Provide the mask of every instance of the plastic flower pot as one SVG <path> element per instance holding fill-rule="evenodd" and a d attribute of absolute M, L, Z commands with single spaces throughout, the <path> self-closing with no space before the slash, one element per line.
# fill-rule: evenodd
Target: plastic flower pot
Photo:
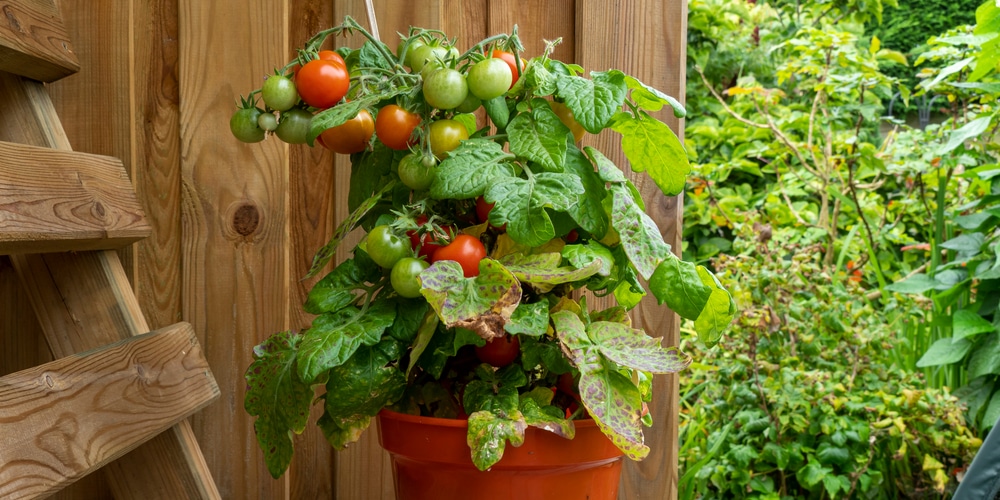
<path fill-rule="evenodd" d="M 612 500 L 617 498 L 623 454 L 600 430 L 593 420 L 575 421 L 576 435 L 571 441 L 546 431 L 528 427 L 522 447 L 507 445 L 502 459 L 487 471 L 480 471 L 473 465 L 466 440 L 467 424 L 462 420 L 414 416 L 383 410 L 377 420 L 380 444 L 389 452 L 392 462 L 397 500 L 438 500 L 448 498 L 474 498 L 478 500 L 517 500 L 574 499 Z"/>

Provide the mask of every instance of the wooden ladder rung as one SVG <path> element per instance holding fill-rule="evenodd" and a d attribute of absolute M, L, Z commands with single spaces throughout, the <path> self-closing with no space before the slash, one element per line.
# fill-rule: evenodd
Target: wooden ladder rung
<path fill-rule="evenodd" d="M 19 75 L 45 82 L 51 82 L 79 71 L 80 63 L 71 46 L 68 34 L 54 0 L 22 0 L 16 2 L 0 1 L 4 29 L 0 29 L 0 71 Z"/>
<path fill-rule="evenodd" d="M 220 392 L 190 324 L 180 323 L 105 346 L 96 350 L 70 356 L 0 378 L 0 489 L 0 499 L 30 498 L 50 494 L 119 457 L 198 411 L 220 396 Z"/>
<path fill-rule="evenodd" d="M 152 232 L 121 161 L 112 157 L 0 141 L 0 254 L 56 252 L 119 248 L 148 236 Z"/>

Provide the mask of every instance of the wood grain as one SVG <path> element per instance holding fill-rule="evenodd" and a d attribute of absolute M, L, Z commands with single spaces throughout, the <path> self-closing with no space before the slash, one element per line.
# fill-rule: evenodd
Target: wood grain
<path fill-rule="evenodd" d="M 0 253 L 30 253 L 117 248 L 148 236 L 151 231 L 122 164 L 116 158 L 69 151 L 61 151 L 0 141 Z"/>
<path fill-rule="evenodd" d="M 179 1 L 179 70 L 182 203 L 182 315 L 195 327 L 223 393 L 221 404 L 211 406 L 191 420 L 197 435 L 211 443 L 203 448 L 223 498 L 281 498 L 287 495 L 287 478 L 271 479 L 254 435 L 252 418 L 244 411 L 245 371 L 252 361 L 252 348 L 270 334 L 289 328 L 289 267 L 287 146 L 274 139 L 255 144 L 242 144 L 233 139 L 227 125 L 237 96 L 259 87 L 268 73 L 288 56 L 288 1 L 207 2 L 203 0 Z"/>
<path fill-rule="evenodd" d="M 0 378 L 0 431 L 0 496 L 7 498 L 30 498 L 51 493 L 122 455 L 218 398 L 219 392 L 190 324 L 180 323 L 173 326 L 106 346 L 97 350 L 70 356 Z"/>
<path fill-rule="evenodd" d="M 11 73 L 46 82 L 54 81 L 76 72 L 79 68 L 79 64 L 57 8 L 53 0 L 0 0 L 0 67 L 0 71 Z"/>
<path fill-rule="evenodd" d="M 117 254 L 112 251 L 35 255 L 18 254 L 11 259 L 35 311 L 43 311 L 42 326 L 54 356 L 59 357 L 94 348 L 149 330 Z M 175 498 L 220 498 L 201 453 L 195 453 L 199 447 L 189 430 L 187 421 L 181 421 L 174 432 L 160 434 L 122 459 L 109 464 L 105 470 L 114 485 L 128 484 L 128 489 L 114 488 L 123 499 L 128 491 L 139 492 L 129 497 L 166 495 Z M 7 113 L 0 115 L 0 133 L 4 140 L 67 150 L 71 148 L 44 85 L 0 72 L 0 99 Z M 103 300 L 108 300 L 115 305 L 104 314 L 92 308 Z M 88 287 L 94 291 L 86 300 L 67 300 Z M 160 460 L 164 457 L 178 457 L 183 460 L 166 464 Z M 112 335 L 110 342 L 98 334 Z"/>
<path fill-rule="evenodd" d="M 602 71 L 611 68 L 619 69 L 681 100 L 684 96 L 684 86 L 686 26 L 686 3 L 649 0 L 627 1 L 577 0 L 576 25 L 585 29 L 577 29 L 577 62 L 588 70 Z M 642 462 L 626 462 L 619 497 L 632 500 L 677 498 L 677 417 L 678 383 L 675 376 L 658 376 L 654 381 L 656 392 L 650 409 L 655 421 L 653 427 L 645 429 L 646 443 L 651 449 L 650 455 Z M 594 145 L 621 167 L 636 184 L 647 203 L 647 211 L 660 227 L 665 240 L 672 245 L 675 252 L 679 252 L 682 214 L 680 197 L 665 198 L 649 178 L 631 172 L 620 148 L 620 135 L 606 131 L 597 137 L 587 136 L 584 144 Z M 679 317 L 647 297 L 632 313 L 634 323 L 652 335 L 663 337 L 662 345 L 676 345 L 679 341 Z M 682 138 L 683 125 L 665 110 L 655 115 L 669 125 Z"/>

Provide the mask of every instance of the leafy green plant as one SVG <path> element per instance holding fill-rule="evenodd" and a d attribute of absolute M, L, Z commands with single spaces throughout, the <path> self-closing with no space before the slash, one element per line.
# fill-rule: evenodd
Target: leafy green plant
<path fill-rule="evenodd" d="M 256 417 L 255 429 L 270 472 L 277 477 L 286 470 L 293 454 L 291 434 L 303 431 L 314 401 L 323 407 L 318 425 L 336 449 L 355 441 L 378 413 L 387 409 L 428 416 L 467 418 L 472 461 L 483 471 L 501 459 L 506 443 L 521 445 L 527 425 L 539 427 L 572 439 L 575 419 L 590 416 L 628 457 L 639 460 L 649 453 L 641 429 L 652 422 L 645 403 L 652 397 L 651 374 L 675 372 L 690 363 L 688 356 L 632 327 L 628 313 L 648 292 L 694 323 L 703 343 L 715 343 L 736 313 L 730 295 L 706 268 L 678 260 L 645 210 L 637 187 L 598 149 L 577 146 L 572 130 L 578 125 L 591 134 L 610 129 L 622 136 L 622 147 L 634 171 L 647 173 L 665 195 L 682 191 L 689 168 L 683 148 L 669 128 L 648 113 L 665 108 L 685 112 L 674 99 L 617 70 L 584 74 L 583 69 L 542 55 L 521 61 L 517 34 L 491 36 L 460 53 L 442 33 L 413 28 L 394 53 L 348 18 L 343 25 L 318 33 L 284 70 L 314 62 L 315 52 L 328 37 L 357 31 L 369 40 L 359 49 L 338 48 L 342 60 L 321 63 L 348 68 L 351 82 L 345 99 L 326 109 L 296 105 L 314 114 L 306 141 L 330 142 L 367 133 L 360 147 L 351 147 L 350 216 L 339 225 L 328 245 L 317 252 L 311 274 L 323 269 L 346 234 L 359 226 L 369 231 L 365 241 L 312 288 L 304 308 L 317 316 L 308 330 L 275 334 L 254 349 L 255 360 L 247 371 L 246 411 Z M 496 81 L 481 81 L 490 75 L 472 72 L 493 49 L 515 54 L 513 69 Z M 618 306 L 591 311 L 581 290 L 615 298 Z M 402 135 L 383 126 L 390 111 L 407 128 Z M 367 113 L 375 116 L 372 128 L 353 122 Z M 472 113 L 482 106 L 490 122 L 479 124 Z M 556 114 L 554 102 L 573 112 Z M 492 65 L 502 74 L 508 65 Z"/>
<path fill-rule="evenodd" d="M 759 217 L 751 214 L 748 222 L 738 224 L 734 252 L 719 256 L 716 265 L 727 270 L 719 277 L 733 293 L 741 310 L 730 337 L 698 357 L 707 364 L 694 364 L 684 380 L 681 421 L 681 498 L 917 498 L 952 491 L 957 481 L 955 473 L 969 463 L 981 442 L 966 425 L 958 401 L 947 390 L 927 389 L 921 378 L 893 367 L 882 354 L 898 342 L 882 313 L 866 302 L 863 289 L 855 282 L 833 283 L 824 272 L 822 244 L 803 245 L 791 242 L 789 229 L 778 229 L 768 237 L 761 237 Z"/>

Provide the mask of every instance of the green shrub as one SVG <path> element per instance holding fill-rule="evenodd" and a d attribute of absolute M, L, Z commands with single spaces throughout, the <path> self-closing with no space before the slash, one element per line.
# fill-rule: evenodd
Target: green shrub
<path fill-rule="evenodd" d="M 688 372 L 682 387 L 680 498 L 909 498 L 938 497 L 955 488 L 955 472 L 970 462 L 981 442 L 965 424 L 962 407 L 947 390 L 928 389 L 921 377 L 893 368 L 887 357 L 897 341 L 882 312 L 872 308 L 858 285 L 850 280 L 836 280 L 822 271 L 822 245 L 790 244 L 788 230 L 768 227 L 752 212 L 737 229 L 732 253 L 716 257 L 715 268 L 727 270 L 721 277 L 739 304 L 740 315 L 721 344 L 696 356 L 704 362 Z"/>

